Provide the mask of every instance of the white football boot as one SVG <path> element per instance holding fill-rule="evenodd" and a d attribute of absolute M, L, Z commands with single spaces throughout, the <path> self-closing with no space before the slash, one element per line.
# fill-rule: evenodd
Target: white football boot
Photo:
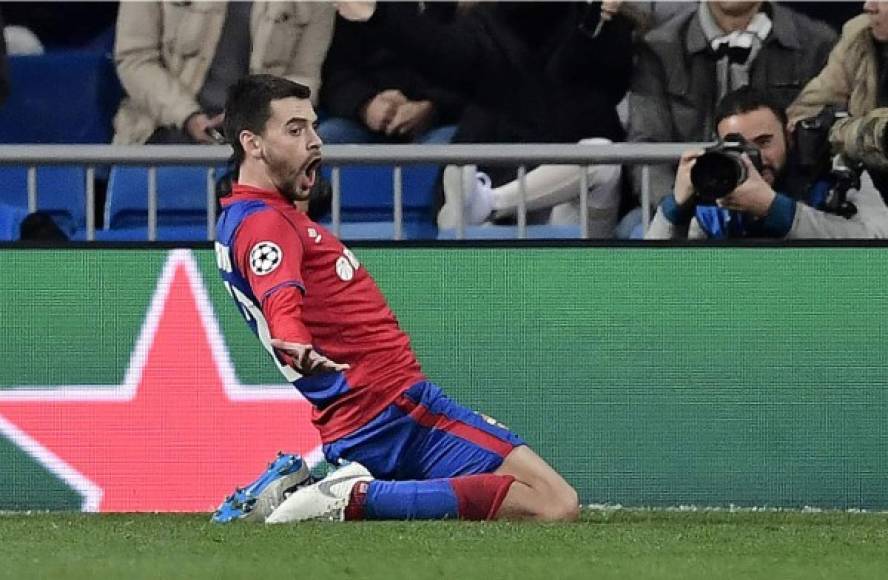
<path fill-rule="evenodd" d="M 329 474 L 323 479 L 311 485 L 300 488 L 290 495 L 264 521 L 269 524 L 289 523 L 310 520 L 344 521 L 345 511 L 352 489 L 360 482 L 368 482 L 374 479 L 368 470 L 362 465 L 352 462 Z"/>

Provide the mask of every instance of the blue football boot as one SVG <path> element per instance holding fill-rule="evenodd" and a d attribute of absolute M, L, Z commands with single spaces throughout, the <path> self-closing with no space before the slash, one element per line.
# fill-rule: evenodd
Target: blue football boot
<path fill-rule="evenodd" d="M 311 484 L 314 480 L 307 465 L 299 455 L 280 453 L 257 479 L 245 487 L 237 489 L 223 501 L 212 517 L 214 523 L 227 523 L 237 520 L 259 523 L 263 523 L 269 514 L 283 502 L 287 494 L 301 486 Z"/>

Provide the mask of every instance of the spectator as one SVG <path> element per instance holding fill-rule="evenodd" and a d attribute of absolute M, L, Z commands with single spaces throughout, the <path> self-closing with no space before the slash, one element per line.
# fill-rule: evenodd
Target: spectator
<path fill-rule="evenodd" d="M 444 143 L 449 142 L 464 105 L 464 96 L 420 73 L 395 51 L 389 49 L 364 25 L 338 17 L 331 46 L 322 70 L 322 88 L 320 98 L 322 108 L 331 117 L 321 122 L 318 131 L 325 143 L 425 142 Z M 412 9 L 437 22 L 448 23 L 455 17 L 457 6 L 456 2 L 411 3 Z"/>
<path fill-rule="evenodd" d="M 859 161 L 865 162 L 883 196 L 888 196 L 888 160 L 882 147 L 872 147 L 870 152 L 858 151 L 857 144 L 868 140 L 859 138 L 857 133 L 886 112 L 877 110 L 888 106 L 888 30 L 888 2 L 867 1 L 864 5 L 864 13 L 850 20 L 843 28 L 840 39 L 830 54 L 828 62 L 821 72 L 807 84 L 788 110 L 790 126 L 794 126 L 799 120 L 817 115 L 824 107 L 830 105 L 848 112 L 851 118 L 837 122 L 830 132 L 830 139 L 838 153 L 848 154 Z M 877 146 L 881 139 L 872 139 Z"/>
<path fill-rule="evenodd" d="M 836 36 L 830 28 L 778 4 L 769 2 L 732 1 L 728 2 L 700 2 L 696 10 L 681 12 L 647 34 L 641 44 L 629 96 L 629 142 L 696 142 L 708 140 L 714 133 L 714 107 L 722 95 L 748 84 L 772 96 L 781 108 L 785 108 L 825 63 Z M 669 191 L 675 178 L 674 166 L 651 166 L 651 191 L 657 196 Z M 632 170 L 634 192 L 640 197 L 642 168 L 638 166 Z"/>
<path fill-rule="evenodd" d="M 625 136 L 615 109 L 627 89 L 632 63 L 632 21 L 621 12 L 605 24 L 601 4 L 546 2 L 501 2 L 480 4 L 447 26 L 422 17 L 398 3 L 357 2 L 340 5 L 340 14 L 351 20 L 366 19 L 377 37 L 405 57 L 419 70 L 468 95 L 468 102 L 453 140 L 458 143 L 575 143 L 585 138 L 596 137 L 617 141 Z M 516 173 L 511 168 L 489 167 L 480 168 L 489 175 L 493 187 L 513 182 Z M 449 208 L 438 219 L 442 227 L 452 226 L 459 208 Z M 617 205 L 616 191 L 609 202 Z"/>
<path fill-rule="evenodd" d="M 466 168 L 470 173 L 467 180 L 458 166 L 448 166 L 444 172 L 442 184 L 446 201 L 438 215 L 438 225 L 442 228 L 455 228 L 460 218 L 457 212 L 462 197 L 463 224 L 476 225 L 515 217 L 520 205 L 521 185 L 518 179 L 492 188 L 489 176 L 472 166 Z M 581 167 L 574 165 L 541 165 L 527 173 L 525 183 L 525 203 L 529 223 L 544 221 L 551 224 L 566 225 L 579 224 L 581 220 L 579 194 Z M 612 239 L 617 219 L 621 181 L 621 169 L 619 165 L 596 165 L 587 167 L 587 221 L 589 238 Z M 611 143 L 606 138 L 581 139 L 580 144 L 590 145 Z M 464 183 L 471 185 L 464 193 L 460 193 Z"/>
<path fill-rule="evenodd" d="M 69 238 L 56 223 L 48 213 L 38 211 L 28 214 L 22 221 L 20 227 L 21 234 L 20 241 L 54 242 L 67 242 Z"/>
<path fill-rule="evenodd" d="M 689 2 L 685 0 L 670 1 L 656 0 L 652 0 L 647 2 L 643 2 L 643 8 L 648 13 L 648 17 L 650 21 L 650 27 L 653 28 L 661 25 L 679 13 L 696 10 L 698 6 L 693 2 Z"/>
<path fill-rule="evenodd" d="M 117 23 L 115 54 L 118 74 L 128 96 L 121 105 L 115 120 L 114 144 L 156 143 L 211 143 L 221 139 L 222 112 L 227 88 L 247 73 L 270 73 L 286 77 L 310 87 L 313 95 L 319 90 L 321 66 L 332 36 L 334 8 L 326 2 L 152 2 L 121 2 Z"/>
<path fill-rule="evenodd" d="M 724 196 L 713 190 L 701 190 L 699 172 L 695 181 L 692 172 L 703 151 L 688 151 L 681 157 L 673 193 L 664 198 L 647 234 L 647 239 L 756 237 L 797 238 L 868 238 L 888 236 L 888 209 L 868 179 L 864 178 L 858 188 L 846 193 L 849 205 L 835 195 L 844 184 L 826 166 L 809 173 L 805 171 L 807 164 L 791 144 L 784 110 L 772 99 L 747 86 L 724 96 L 712 118 L 720 140 L 737 133 L 760 153 L 760 171 L 746 155 L 741 159 L 748 177 Z"/>

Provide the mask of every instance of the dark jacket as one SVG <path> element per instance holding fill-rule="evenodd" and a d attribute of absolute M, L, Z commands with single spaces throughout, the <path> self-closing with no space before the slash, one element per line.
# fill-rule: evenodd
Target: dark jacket
<path fill-rule="evenodd" d="M 632 66 L 632 24 L 620 15 L 605 25 L 598 36 L 592 36 L 600 14 L 599 4 L 547 2 L 522 3 L 481 3 L 447 26 L 419 17 L 400 3 L 380 3 L 369 23 L 381 39 L 423 72 L 468 95 L 468 101 L 453 142 L 470 143 L 574 143 L 583 138 L 598 136 L 621 141 L 624 135 L 615 108 L 627 89 Z M 489 168 L 495 185 L 515 178 L 514 169 L 504 170 Z"/>
<path fill-rule="evenodd" d="M 646 35 L 640 46 L 629 99 L 629 142 L 696 142 L 710 140 L 715 133 L 712 121 L 718 95 L 715 56 L 710 48 L 695 9 L 677 15 Z M 786 108 L 810 79 L 822 69 L 837 36 L 827 25 L 812 20 L 778 4 L 767 4 L 773 25 L 772 31 L 751 66 L 750 85 L 772 96 L 782 108 Z M 671 190 L 675 172 L 670 165 L 651 167 L 652 191 L 662 194 Z M 640 165 L 633 168 L 635 192 L 640 192 Z"/>
<path fill-rule="evenodd" d="M 321 106 L 328 115 L 361 121 L 360 114 L 362 107 L 378 94 L 388 89 L 398 89 L 411 100 L 429 100 L 435 104 L 438 124 L 455 124 L 460 117 L 465 101 L 463 96 L 433 81 L 406 62 L 405 58 L 387 47 L 367 26 L 337 17 L 333 39 L 323 65 L 320 99 Z M 426 4 L 421 13 L 423 18 L 430 18 L 437 22 L 447 23 L 453 20 L 456 4 L 448 2 L 432 2 Z M 420 4 L 411 4 L 418 12 Z"/>

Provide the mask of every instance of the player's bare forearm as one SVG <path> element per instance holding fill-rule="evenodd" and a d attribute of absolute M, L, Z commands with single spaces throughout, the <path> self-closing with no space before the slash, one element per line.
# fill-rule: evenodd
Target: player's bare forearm
<path fill-rule="evenodd" d="M 337 363 L 320 354 L 309 344 L 292 343 L 277 339 L 271 339 L 271 344 L 274 348 L 283 352 L 292 358 L 291 366 L 302 375 L 309 376 L 326 372 L 342 372 L 347 370 L 351 367 L 347 364 Z"/>

